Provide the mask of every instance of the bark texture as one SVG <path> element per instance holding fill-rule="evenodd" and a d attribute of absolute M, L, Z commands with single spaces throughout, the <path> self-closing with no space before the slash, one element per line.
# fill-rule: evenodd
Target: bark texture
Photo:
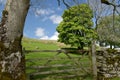
<path fill-rule="evenodd" d="M 23 53 L 22 52 L 21 39 L 23 34 L 23 30 L 26 16 L 29 8 L 29 0 L 7 0 L 7 2 L 4 10 L 3 10 L 1 23 L 0 24 L 0 80 L 26 80 L 25 77 L 26 79 L 25 72 L 25 57 Z"/>

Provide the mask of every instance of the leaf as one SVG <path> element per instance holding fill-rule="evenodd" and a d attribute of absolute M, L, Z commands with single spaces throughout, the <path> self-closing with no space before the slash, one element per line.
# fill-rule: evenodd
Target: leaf
<path fill-rule="evenodd" d="M 56 30 L 58 31 L 59 35 L 59 40 L 57 41 L 62 42 L 66 44 L 70 44 L 71 46 L 80 47 L 87 45 L 91 40 L 91 38 L 95 38 L 93 37 L 97 34 L 95 34 L 93 28 L 92 30 L 93 23 L 92 21 L 93 15 L 92 11 L 88 5 L 89 4 L 79 4 L 81 5 L 74 6 L 64 11 L 63 16 L 62 14 L 63 20 L 58 26 Z"/>

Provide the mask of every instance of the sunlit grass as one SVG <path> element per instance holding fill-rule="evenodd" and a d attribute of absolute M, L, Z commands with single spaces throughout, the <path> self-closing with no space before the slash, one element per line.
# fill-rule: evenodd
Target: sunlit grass
<path fill-rule="evenodd" d="M 56 56 L 57 53 L 55 52 L 41 52 L 35 53 L 33 52 L 25 55 L 27 61 L 27 59 L 31 59 L 33 61 L 29 62 L 26 61 L 26 67 L 37 66 L 39 65 L 42 66 L 46 64 L 48 65 L 61 64 L 71 64 L 76 67 L 81 67 L 79 66 L 75 66 L 75 63 L 73 63 L 77 60 L 78 62 L 80 62 L 84 68 L 91 67 L 91 62 L 89 58 L 87 57 L 89 56 L 85 56 L 70 54 L 70 56 L 75 57 L 79 57 L 80 59 L 79 61 L 78 60 L 78 58 L 74 59 L 72 59 L 72 60 L 68 58 L 69 57 L 65 55 L 67 54 L 61 53 L 60 54 Z M 40 40 L 32 39 L 24 38 L 22 42 L 23 48 L 25 48 L 25 50 L 56 50 L 63 47 L 70 47 L 65 45 L 64 44 L 58 43 L 56 42 L 58 41 L 54 41 Z M 39 78 L 43 78 L 41 80 L 44 79 L 45 80 L 67 80 L 65 79 L 54 79 L 50 76 L 52 75 L 44 75 L 40 76 L 38 75 L 35 80 L 37 80 L 37 77 L 38 79 L 39 80 L 40 80 Z M 61 67 L 59 68 L 46 68 L 45 70 L 49 70 L 49 71 L 54 70 L 60 70 L 69 68 L 67 67 Z M 27 74 L 32 73 L 38 71 L 38 70 L 26 68 L 26 70 Z M 92 76 L 91 75 L 87 75 L 84 80 L 92 80 Z M 120 78 L 112 78 L 114 79 L 109 79 L 112 80 L 120 80 Z M 55 60 L 53 59 L 57 59 L 59 58 L 65 58 L 62 60 Z M 59 75 L 67 75 L 72 73 L 68 73 L 66 74 L 56 74 Z M 77 79 L 68 79 L 71 80 L 82 80 L 84 79 L 79 79 L 75 78 Z M 35 59 L 42 59 L 40 60 L 34 60 Z M 45 71 L 44 70 L 43 68 L 41 71 Z M 86 46 L 85 49 L 88 49 Z M 48 62 L 49 61 L 51 62 Z"/>
<path fill-rule="evenodd" d="M 80 59 L 79 61 L 78 58 L 74 59 L 69 59 L 67 55 L 63 53 L 58 54 L 60 55 L 55 55 L 58 53 L 54 52 L 41 52 L 35 53 L 34 52 L 26 54 L 26 60 L 29 59 L 33 60 L 30 62 L 26 62 L 26 67 L 37 66 L 42 66 L 46 64 L 48 65 L 63 64 L 72 64 L 74 68 L 75 67 L 75 68 L 80 66 L 74 66 L 76 65 L 75 62 L 75 61 L 79 62 L 80 61 L 83 65 L 84 63 L 83 67 L 88 67 L 92 66 L 90 64 L 90 59 L 89 61 L 88 56 L 84 56 L 78 55 L 70 54 L 71 57 L 79 57 Z M 63 45 L 63 43 L 61 47 L 61 44 L 56 42 L 57 41 L 43 41 L 34 39 L 30 39 L 24 38 L 22 44 L 26 51 L 27 50 L 56 50 L 62 47 L 68 47 L 68 46 Z M 63 67 L 59 68 L 46 68 L 45 70 L 57 70 L 67 69 L 70 67 Z M 32 73 L 37 71 L 39 70 L 35 70 L 27 68 L 26 69 L 27 74 Z M 43 78 L 46 78 L 46 80 L 52 80 L 50 79 L 55 80 L 50 77 L 47 77 L 51 75 L 47 75 L 43 76 L 42 74 L 42 79 Z M 86 80 L 93 80 L 89 77 L 86 77 Z M 57 59 L 60 58 L 65 58 L 61 60 L 55 60 L 53 59 Z M 74 72 L 70 72 L 65 75 L 71 74 Z M 66 74 L 56 74 L 59 75 L 64 75 Z M 57 80 L 64 80 L 62 79 L 54 79 Z M 36 78 L 38 77 L 40 78 L 41 76 L 36 76 Z M 41 71 L 45 71 L 44 70 L 43 68 Z M 42 59 L 41 60 L 37 60 L 38 59 Z M 73 79 L 71 80 L 75 80 L 77 79 Z M 33 59 L 37 59 L 35 60 Z"/>

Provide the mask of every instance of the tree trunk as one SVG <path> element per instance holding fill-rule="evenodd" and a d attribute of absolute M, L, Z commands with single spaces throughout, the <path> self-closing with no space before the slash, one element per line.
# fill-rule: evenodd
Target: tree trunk
<path fill-rule="evenodd" d="M 112 49 L 112 44 L 110 44 L 110 49 Z"/>
<path fill-rule="evenodd" d="M 0 80 L 26 80 L 25 69 L 25 57 L 23 53 L 22 52 L 21 39 L 23 34 L 23 30 L 26 16 L 28 12 L 29 6 L 29 0 L 7 0 L 7 2 L 4 10 L 3 10 L 1 23 L 0 26 Z"/>

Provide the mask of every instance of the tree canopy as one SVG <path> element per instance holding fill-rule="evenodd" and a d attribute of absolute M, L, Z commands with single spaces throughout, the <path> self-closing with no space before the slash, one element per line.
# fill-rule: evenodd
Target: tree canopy
<path fill-rule="evenodd" d="M 119 45 L 120 43 L 120 35 L 119 37 L 120 31 L 120 25 L 119 20 L 120 22 L 120 17 L 119 16 L 115 16 L 114 25 L 113 23 L 113 19 L 112 21 L 113 17 L 114 16 L 108 16 L 104 17 L 100 20 L 97 28 L 97 32 L 99 37 L 99 41 L 104 42 L 110 45 Z"/>
<path fill-rule="evenodd" d="M 62 16 L 63 20 L 59 25 L 58 24 L 57 30 L 59 34 L 59 36 L 57 37 L 59 37 L 58 41 L 66 44 L 70 44 L 72 46 L 77 47 L 81 49 L 83 48 L 83 46 L 90 44 L 91 41 L 94 36 L 95 38 L 95 33 L 92 27 L 93 27 L 93 20 L 92 22 L 93 15 L 92 11 L 88 5 L 86 4 L 79 4 L 81 5 L 77 5 L 72 7 L 67 10 L 65 10 Z"/>

